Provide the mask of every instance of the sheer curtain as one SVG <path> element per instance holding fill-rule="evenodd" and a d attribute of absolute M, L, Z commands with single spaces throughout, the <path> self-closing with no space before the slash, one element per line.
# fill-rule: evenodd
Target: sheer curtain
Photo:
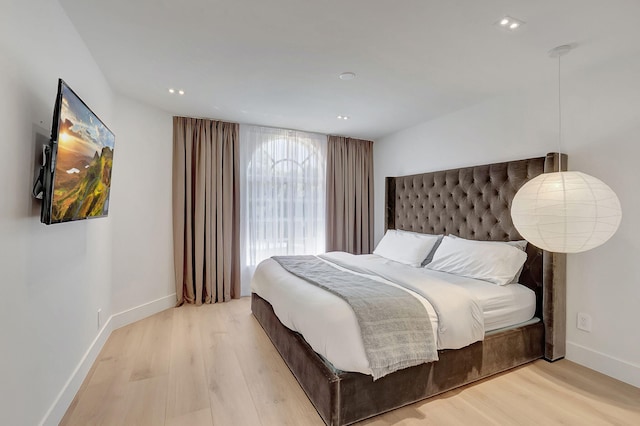
<path fill-rule="evenodd" d="M 271 255 L 317 254 L 325 251 L 326 149 L 327 140 L 325 135 L 290 130 L 247 125 L 240 125 L 241 211 L 241 255 L 242 295 L 250 295 L 250 281 L 257 264 Z"/>

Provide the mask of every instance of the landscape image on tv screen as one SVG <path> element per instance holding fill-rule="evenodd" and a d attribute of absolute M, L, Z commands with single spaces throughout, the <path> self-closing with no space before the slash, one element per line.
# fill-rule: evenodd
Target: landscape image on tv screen
<path fill-rule="evenodd" d="M 57 130 L 57 151 L 51 201 L 51 223 L 104 216 L 108 214 L 109 196 L 115 136 L 65 83 L 61 81 L 60 87 L 61 93 L 59 100 L 59 116 Z"/>

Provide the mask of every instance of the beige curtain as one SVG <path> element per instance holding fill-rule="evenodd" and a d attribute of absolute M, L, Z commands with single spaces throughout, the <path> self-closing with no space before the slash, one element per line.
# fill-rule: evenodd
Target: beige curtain
<path fill-rule="evenodd" d="M 327 231 L 326 251 L 340 250 L 356 254 L 364 254 L 372 252 L 373 237 L 373 142 L 369 141 L 335 136 L 329 136 L 327 150 Z"/>
<path fill-rule="evenodd" d="M 177 305 L 185 303 L 197 304 L 221 302 L 240 297 L 239 242 L 239 165 L 238 142 L 239 125 L 235 123 L 180 117 L 173 118 L 173 211 L 174 253 Z"/>

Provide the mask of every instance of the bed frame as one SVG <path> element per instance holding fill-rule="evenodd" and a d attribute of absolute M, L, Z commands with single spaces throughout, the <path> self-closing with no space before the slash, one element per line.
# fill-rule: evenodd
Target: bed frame
<path fill-rule="evenodd" d="M 457 350 L 439 350 L 439 361 L 399 370 L 374 382 L 371 376 L 358 373 L 337 371 L 308 345 L 301 335 L 286 328 L 278 319 L 269 303 L 256 294 L 252 294 L 252 312 L 267 334 L 327 425 L 347 425 L 467 384 L 540 358 L 554 361 L 563 358 L 565 353 L 565 279 L 566 255 L 544 251 L 530 244 L 527 248 L 528 257 L 519 281 L 535 291 L 537 296 L 536 316 L 543 321 L 514 328 L 487 333 L 484 340 Z M 526 181 L 544 172 L 558 171 L 559 155 L 554 153 L 543 157 L 407 176 L 386 178 L 386 199 L 385 228 L 435 234 L 453 234 L 467 239 L 502 241 L 522 239 L 511 221 L 510 208 L 514 194 Z M 567 163 L 563 154 L 563 170 Z"/>

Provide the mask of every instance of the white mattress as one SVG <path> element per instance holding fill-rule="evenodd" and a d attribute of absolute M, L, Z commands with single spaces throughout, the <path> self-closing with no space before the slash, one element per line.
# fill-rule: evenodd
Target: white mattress
<path fill-rule="evenodd" d="M 259 265 L 252 280 L 252 291 L 270 303 L 281 322 L 290 329 L 301 333 L 312 348 L 341 370 L 371 374 L 356 319 L 350 307 L 339 297 L 290 274 L 272 259 L 267 259 Z M 461 277 L 450 274 L 402 265 L 374 255 L 357 256 L 361 261 L 375 268 L 387 267 L 396 273 L 404 267 L 409 275 L 424 274 L 425 279 L 432 279 L 440 283 L 446 281 L 472 297 L 478 306 L 472 316 L 484 316 L 484 332 L 524 322 L 532 318 L 535 312 L 535 293 L 519 283 L 500 286 L 483 281 Z M 467 333 L 454 330 L 439 323 L 436 311 L 426 299 L 410 291 L 423 304 L 429 315 L 438 343 L 438 349 L 456 349 L 467 345 L 480 338 L 463 343 Z M 389 282 L 381 278 L 373 278 L 383 282 Z"/>
<path fill-rule="evenodd" d="M 485 332 L 507 327 L 530 320 L 535 315 L 536 303 L 536 297 L 534 292 L 526 286 L 519 284 L 498 285 L 480 280 L 465 278 L 437 271 L 425 270 L 427 273 L 440 276 L 447 276 L 447 280 L 453 284 L 465 289 L 477 299 L 482 309 L 484 317 L 484 326 Z"/>

